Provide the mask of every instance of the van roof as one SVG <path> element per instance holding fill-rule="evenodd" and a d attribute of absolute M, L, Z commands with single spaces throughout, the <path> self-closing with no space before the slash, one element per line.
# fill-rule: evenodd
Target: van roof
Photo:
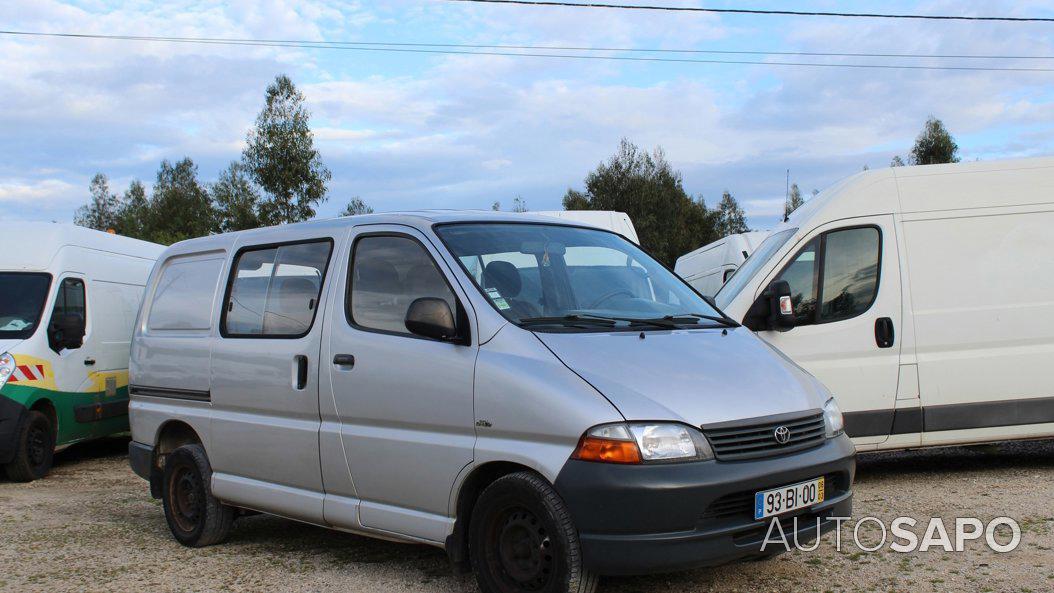
<path fill-rule="evenodd" d="M 161 245 L 70 224 L 39 222 L 21 222 L 8 225 L 0 235 L 0 270 L 45 270 L 62 247 L 73 246 L 154 260 L 158 258 L 165 248 Z"/>
<path fill-rule="evenodd" d="M 231 245 L 239 238 L 250 238 L 280 234 L 284 229 L 292 230 L 312 228 L 320 230 L 327 230 L 365 224 L 399 224 L 419 228 L 441 223 L 466 222 L 488 222 L 541 223 L 570 226 L 590 226 L 585 223 L 559 219 L 541 214 L 491 211 L 487 210 L 440 210 L 417 210 L 371 214 L 312 220 L 304 222 L 225 233 L 187 240 L 174 244 L 169 251 L 170 255 L 224 248 Z"/>
<path fill-rule="evenodd" d="M 1007 206 L 1054 201 L 1054 192 L 1039 190 L 1039 186 L 1050 187 L 1054 184 L 1054 156 L 933 165 L 894 167 L 864 171 L 842 179 L 809 200 L 792 214 L 789 220 L 776 226 L 773 233 L 789 227 L 799 227 L 809 219 L 836 220 L 846 218 L 884 214 Z M 1010 186 L 1031 187 L 1028 191 L 1013 191 Z"/>

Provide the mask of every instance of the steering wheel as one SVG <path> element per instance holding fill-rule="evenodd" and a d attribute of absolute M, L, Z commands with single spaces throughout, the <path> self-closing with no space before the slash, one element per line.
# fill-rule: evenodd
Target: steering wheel
<path fill-rule="evenodd" d="M 594 308 L 616 296 L 621 295 L 625 295 L 631 298 L 635 296 L 632 292 L 627 289 L 617 289 L 603 295 L 587 306 L 589 308 Z"/>

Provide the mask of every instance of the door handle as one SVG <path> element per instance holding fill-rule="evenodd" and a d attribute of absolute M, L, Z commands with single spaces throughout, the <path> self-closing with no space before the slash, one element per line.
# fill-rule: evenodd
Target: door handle
<path fill-rule="evenodd" d="M 296 374 L 295 379 L 295 385 L 297 390 L 302 390 L 306 387 L 308 378 L 308 360 L 307 356 L 301 355 L 295 355 L 295 370 Z"/>
<path fill-rule="evenodd" d="M 893 346 L 895 341 L 894 330 L 894 325 L 892 319 L 888 317 L 881 317 L 876 320 L 875 325 L 875 337 L 876 343 L 879 348 L 889 348 Z"/>
<path fill-rule="evenodd" d="M 348 354 L 336 354 L 333 359 L 333 364 L 346 370 L 350 370 L 355 364 L 355 356 Z"/>
<path fill-rule="evenodd" d="M 96 360 L 93 358 L 88 357 L 84 361 L 84 365 L 87 366 L 93 366 L 96 364 Z"/>

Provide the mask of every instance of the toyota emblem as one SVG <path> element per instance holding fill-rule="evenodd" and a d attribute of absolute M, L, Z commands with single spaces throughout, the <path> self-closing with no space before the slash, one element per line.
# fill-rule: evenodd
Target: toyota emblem
<path fill-rule="evenodd" d="M 790 431 L 787 427 L 782 425 L 777 427 L 774 431 L 774 437 L 776 441 L 780 444 L 787 444 L 790 440 L 791 436 Z"/>

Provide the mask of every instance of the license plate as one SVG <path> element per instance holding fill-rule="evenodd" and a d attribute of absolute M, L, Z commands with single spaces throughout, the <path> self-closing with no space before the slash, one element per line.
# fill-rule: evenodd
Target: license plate
<path fill-rule="evenodd" d="M 805 508 L 824 501 L 825 493 L 825 481 L 823 477 L 816 479 L 770 490 L 755 493 L 755 520 L 759 520 L 769 517 Z"/>

